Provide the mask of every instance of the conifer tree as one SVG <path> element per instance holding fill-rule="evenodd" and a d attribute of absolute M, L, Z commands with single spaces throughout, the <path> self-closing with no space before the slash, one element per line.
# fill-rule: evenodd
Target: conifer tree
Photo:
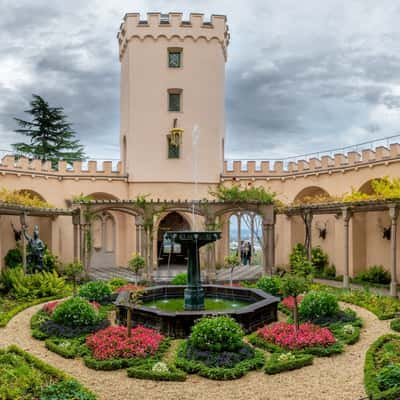
<path fill-rule="evenodd" d="M 64 160 L 70 163 L 76 160 L 82 160 L 85 156 L 83 148 L 75 138 L 75 133 L 72 129 L 69 123 L 62 107 L 51 107 L 41 96 L 32 94 L 33 98 L 30 104 L 32 109 L 24 111 L 32 116 L 31 121 L 26 121 L 18 118 L 14 118 L 18 124 L 19 128 L 14 131 L 30 138 L 28 143 L 23 142 L 12 144 L 13 147 L 19 155 L 30 157 L 44 161 L 51 161 L 52 165 L 56 167 L 58 160 Z"/>

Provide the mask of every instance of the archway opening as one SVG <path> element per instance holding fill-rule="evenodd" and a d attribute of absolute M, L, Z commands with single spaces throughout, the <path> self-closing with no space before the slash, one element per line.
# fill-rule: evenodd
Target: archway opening
<path fill-rule="evenodd" d="M 158 228 L 157 244 L 158 264 L 159 266 L 166 265 L 187 265 L 187 250 L 184 245 L 179 245 L 163 242 L 164 234 L 169 231 L 181 231 L 190 230 L 190 225 L 186 218 L 177 212 L 171 212 L 164 217 L 161 221 Z"/>
<path fill-rule="evenodd" d="M 294 200 L 295 205 L 296 204 L 301 203 L 311 203 L 319 201 L 328 200 L 330 196 L 328 192 L 320 187 L 316 186 L 311 186 L 303 189 L 298 193 Z"/>

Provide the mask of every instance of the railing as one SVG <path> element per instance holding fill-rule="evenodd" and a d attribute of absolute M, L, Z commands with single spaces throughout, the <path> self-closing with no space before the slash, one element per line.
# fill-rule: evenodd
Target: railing
<path fill-rule="evenodd" d="M 333 158 L 335 154 L 345 154 L 349 152 L 360 152 L 363 150 L 374 149 L 380 146 L 389 147 L 390 144 L 396 143 L 400 143 L 400 134 L 399 134 L 377 139 L 376 139 L 359 143 L 352 145 L 341 147 L 315 152 L 280 158 L 234 158 L 226 157 L 225 160 L 228 164 L 228 169 L 232 169 L 233 165 L 233 161 L 240 161 L 244 162 L 251 161 L 255 161 L 256 165 L 256 169 L 259 169 L 262 161 L 268 162 L 273 169 L 275 162 L 283 162 L 283 167 L 285 170 L 290 162 L 297 162 L 301 160 L 307 161 L 313 158 L 317 158 L 319 159 L 323 156 L 329 156 Z"/>

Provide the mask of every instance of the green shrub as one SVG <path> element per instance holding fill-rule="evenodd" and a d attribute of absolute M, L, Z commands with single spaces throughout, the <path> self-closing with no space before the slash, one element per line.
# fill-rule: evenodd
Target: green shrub
<path fill-rule="evenodd" d="M 162 363 L 157 363 L 153 365 L 136 366 L 127 369 L 127 373 L 129 377 L 139 379 L 146 379 L 158 381 L 186 381 L 186 373 L 178 369 L 173 365 L 169 365 Z M 157 368 L 157 366 L 163 364 L 167 367 L 165 368 Z"/>
<path fill-rule="evenodd" d="M 265 292 L 270 294 L 274 296 L 279 296 L 280 294 L 280 285 L 281 281 L 279 277 L 273 276 L 262 276 L 256 283 L 256 287 L 263 290 Z"/>
<path fill-rule="evenodd" d="M 335 278 L 336 276 L 336 269 L 334 265 L 330 265 L 332 266 L 327 266 L 323 269 L 322 273 L 322 277 L 329 279 Z"/>
<path fill-rule="evenodd" d="M 366 354 L 364 369 L 364 384 L 367 395 L 374 400 L 398 400 L 400 397 L 400 386 L 396 386 L 388 387 L 389 383 L 393 383 L 392 379 L 396 379 L 396 382 L 400 382 L 397 369 L 392 372 L 387 368 L 391 365 L 399 365 L 398 361 L 399 355 L 398 349 L 400 345 L 400 336 L 389 334 L 380 337 L 371 345 Z M 382 388 L 387 387 L 387 389 Z"/>
<path fill-rule="evenodd" d="M 171 284 L 174 285 L 187 285 L 188 281 L 188 278 L 187 273 L 180 273 L 176 275 L 175 276 L 171 281 Z"/>
<path fill-rule="evenodd" d="M 61 277 L 59 277 L 56 271 L 50 272 L 39 272 L 32 274 L 25 274 L 21 268 L 16 268 L 12 269 L 2 270 L 1 279 L 3 286 L 9 290 L 16 299 L 33 299 L 45 297 L 51 297 L 63 294 L 66 290 L 65 280 Z"/>
<path fill-rule="evenodd" d="M 270 374 L 276 374 L 281 372 L 299 369 L 305 366 L 312 365 L 313 361 L 313 356 L 309 354 L 293 353 L 276 353 L 272 354 L 270 358 L 266 361 L 265 368 L 265 373 Z"/>
<path fill-rule="evenodd" d="M 92 326 L 99 322 L 99 314 L 91 304 L 85 299 L 79 297 L 75 297 L 69 299 L 57 306 L 52 315 L 52 320 L 58 324 L 73 327 L 88 326 Z"/>
<path fill-rule="evenodd" d="M 357 275 L 357 280 L 359 280 L 363 282 L 379 284 L 389 284 L 391 281 L 391 277 L 390 273 L 383 268 L 383 266 L 373 266 L 369 268 L 368 267 L 367 271 L 362 272 Z"/>
<path fill-rule="evenodd" d="M 395 388 L 400 388 L 400 365 L 390 365 L 380 370 L 377 376 L 377 379 L 379 387 L 382 391 Z"/>
<path fill-rule="evenodd" d="M 85 284 L 79 289 L 79 296 L 83 297 L 89 301 L 94 301 L 100 303 L 104 303 L 109 301 L 112 293 L 110 286 L 106 282 L 100 281 L 93 281 Z"/>
<path fill-rule="evenodd" d="M 391 329 L 395 331 L 400 332 L 400 318 L 398 318 L 391 321 L 390 326 Z"/>
<path fill-rule="evenodd" d="M 14 268 L 22 265 L 22 252 L 19 246 L 15 248 L 9 250 L 6 255 L 4 259 L 5 266 L 8 268 Z"/>
<path fill-rule="evenodd" d="M 311 291 L 305 295 L 299 307 L 299 311 L 300 319 L 304 321 L 312 321 L 319 318 L 332 316 L 339 312 L 339 307 L 338 302 L 336 298 L 333 294 L 322 292 Z"/>
<path fill-rule="evenodd" d="M 50 250 L 46 247 L 43 257 L 43 263 L 44 269 L 45 271 L 49 271 L 58 270 L 59 266 L 59 262 L 58 257 L 52 254 Z"/>
<path fill-rule="evenodd" d="M 219 316 L 217 317 L 208 317 L 200 319 L 193 327 L 189 340 L 192 345 L 197 348 L 202 350 L 221 351 L 227 350 L 229 351 L 233 351 L 243 346 L 242 340 L 244 336 L 244 332 L 238 323 L 228 316 Z"/>
<path fill-rule="evenodd" d="M 85 389 L 81 384 L 74 380 L 68 380 L 56 383 L 55 383 L 45 388 L 42 392 L 40 396 L 40 400 L 64 400 L 68 399 L 81 400 L 96 400 L 96 396 Z"/>
<path fill-rule="evenodd" d="M 328 265 L 329 260 L 328 255 L 324 252 L 320 246 L 315 246 L 317 247 L 312 248 L 312 259 L 311 261 L 313 266 L 316 270 L 318 272 L 322 272 Z"/>
<path fill-rule="evenodd" d="M 47 349 L 55 353 L 56 353 L 65 358 L 71 359 L 77 357 L 78 355 L 82 355 L 83 351 L 83 345 L 85 342 L 85 336 L 81 336 L 83 337 L 70 339 L 62 338 L 49 338 L 45 340 L 45 345 Z"/>
<path fill-rule="evenodd" d="M 128 280 L 121 278 L 113 278 L 108 281 L 108 284 L 113 292 L 115 292 L 117 288 L 118 289 L 128 284 L 129 283 Z"/>

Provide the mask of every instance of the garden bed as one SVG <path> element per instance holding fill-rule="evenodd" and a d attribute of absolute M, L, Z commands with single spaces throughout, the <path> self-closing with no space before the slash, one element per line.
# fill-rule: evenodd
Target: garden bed
<path fill-rule="evenodd" d="M 400 397 L 400 336 L 389 334 L 381 337 L 373 343 L 367 352 L 365 361 L 364 374 L 364 379 L 365 389 L 369 397 L 373 400 L 398 400 Z"/>
<path fill-rule="evenodd" d="M 95 400 L 96 396 L 87 390 L 75 380 L 69 377 L 63 372 L 41 361 L 35 357 L 15 346 L 10 346 L 9 348 L 0 350 L 0 398 L 5 399 L 44 400 L 60 400 L 70 398 L 78 398 L 81 400 Z"/>

